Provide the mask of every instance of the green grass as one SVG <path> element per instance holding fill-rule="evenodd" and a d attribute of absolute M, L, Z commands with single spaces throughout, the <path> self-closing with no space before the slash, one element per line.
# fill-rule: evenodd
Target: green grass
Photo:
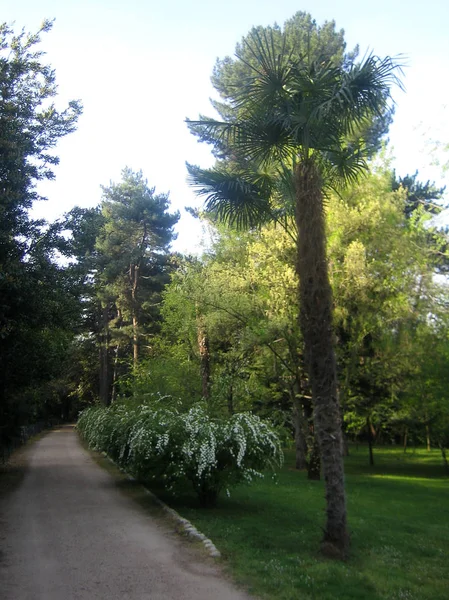
<path fill-rule="evenodd" d="M 160 496 L 213 540 L 222 553 L 234 578 L 260 597 L 283 600 L 304 599 L 335 600 L 448 600 L 449 593 L 449 479 L 445 476 L 439 452 L 420 450 L 403 453 L 401 449 L 383 448 L 375 450 L 376 467 L 368 467 L 367 448 L 352 449 L 346 463 L 349 524 L 351 535 L 351 558 L 345 563 L 322 558 L 318 551 L 325 517 L 324 488 L 322 482 L 309 482 L 304 474 L 294 470 L 292 453 L 287 455 L 286 465 L 275 481 L 269 477 L 248 487 L 242 487 L 232 491 L 229 498 L 224 495 L 215 509 L 200 509 L 193 494 L 189 493 L 173 498 L 158 491 Z"/>

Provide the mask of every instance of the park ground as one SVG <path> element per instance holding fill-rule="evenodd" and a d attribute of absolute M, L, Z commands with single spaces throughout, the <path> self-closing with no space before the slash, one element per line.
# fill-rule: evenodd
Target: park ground
<path fill-rule="evenodd" d="M 267 474 L 261 481 L 223 493 L 215 509 L 201 509 L 189 489 L 175 497 L 156 489 L 159 496 L 211 538 L 221 552 L 223 566 L 236 582 L 261 598 L 277 600 L 309 599 L 332 600 L 447 600 L 449 587 L 449 480 L 444 471 L 439 451 L 416 448 L 405 452 L 399 447 L 375 448 L 375 467 L 369 467 L 367 447 L 353 446 L 346 460 L 346 472 L 351 550 L 349 561 L 341 562 L 323 558 L 318 551 L 325 516 L 324 487 L 322 482 L 309 482 L 305 473 L 295 471 L 293 453 L 287 450 L 284 468 L 274 478 Z M 100 455 L 93 454 L 97 461 L 117 481 L 117 487 L 131 502 L 140 504 L 151 518 L 162 519 L 150 498 L 140 487 L 125 478 Z M 25 456 L 29 450 L 22 449 L 14 456 L 9 468 L 3 470 L 0 476 L 4 497 L 10 497 L 23 486 Z"/>
<path fill-rule="evenodd" d="M 346 476 L 349 522 L 351 537 L 351 557 L 345 562 L 324 559 L 318 552 L 325 519 L 324 483 L 307 480 L 306 473 L 295 471 L 293 452 L 287 450 L 284 468 L 274 479 L 267 475 L 249 487 L 241 487 L 221 496 L 217 509 L 205 510 L 197 506 L 195 497 L 189 491 L 175 499 L 158 490 L 160 495 L 214 541 L 222 553 L 234 578 L 262 598 L 281 600 L 447 600 L 449 596 L 449 484 L 439 450 L 408 449 L 406 453 L 399 447 L 375 447 L 375 466 L 369 467 L 367 446 L 352 447 L 346 461 Z"/>

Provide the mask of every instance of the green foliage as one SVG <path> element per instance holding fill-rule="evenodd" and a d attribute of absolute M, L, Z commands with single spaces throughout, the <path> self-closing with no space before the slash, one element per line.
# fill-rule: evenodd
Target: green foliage
<path fill-rule="evenodd" d="M 121 182 L 104 188 L 102 206 L 103 224 L 96 239 L 96 246 L 98 267 L 97 284 L 98 294 L 105 302 L 112 299 L 121 315 L 116 326 L 124 328 L 132 322 L 133 317 L 140 321 L 154 322 L 158 320 L 154 313 L 154 307 L 158 302 L 158 295 L 167 281 L 170 266 L 167 254 L 169 245 L 174 238 L 173 227 L 179 219 L 179 213 L 168 213 L 169 203 L 167 194 L 155 194 L 155 189 L 149 187 L 141 172 L 135 173 L 129 169 L 124 169 Z"/>
<path fill-rule="evenodd" d="M 66 215 L 61 227 L 65 234 L 63 253 L 71 261 L 65 269 L 82 307 L 82 318 L 80 324 L 80 334 L 71 348 L 73 363 L 66 371 L 72 404 L 81 407 L 100 397 L 103 403 L 108 404 L 118 396 L 130 393 L 129 383 L 132 363 L 137 392 L 144 396 L 142 370 L 139 370 L 139 359 L 145 360 L 149 355 L 153 356 L 153 337 L 159 330 L 161 318 L 159 310 L 162 292 L 176 266 L 176 259 L 170 252 L 169 245 L 175 237 L 173 228 L 179 218 L 179 213 L 170 213 L 168 194 L 155 194 L 155 189 L 149 186 L 142 173 L 126 168 L 122 174 L 122 181 L 103 188 L 103 199 L 101 205 L 90 209 L 74 208 Z M 159 380 L 154 388 L 152 380 L 149 384 L 152 389 L 163 389 Z"/>
<path fill-rule="evenodd" d="M 238 413 L 226 419 L 212 419 L 204 405 L 196 404 L 186 412 L 181 412 L 173 401 L 165 397 L 159 397 L 157 401 L 136 405 L 118 403 L 107 409 L 95 407 L 88 408 L 82 413 L 78 422 L 78 430 L 91 447 L 107 453 L 124 468 L 144 480 L 160 482 L 169 489 L 173 489 L 187 480 L 191 483 L 201 502 L 205 505 L 214 505 L 220 491 L 243 482 L 251 482 L 253 478 L 262 476 L 261 471 L 269 467 L 279 466 L 282 462 L 282 453 L 279 439 L 274 429 L 250 413 Z"/>
<path fill-rule="evenodd" d="M 32 220 L 28 213 L 34 201 L 41 199 L 36 190 L 37 182 L 54 178 L 53 168 L 60 161 L 53 150 L 60 138 L 74 131 L 81 109 L 80 102 L 72 101 L 60 112 L 54 102 L 57 92 L 55 73 L 51 67 L 43 62 L 43 52 L 37 49 L 41 34 L 51 30 L 51 22 L 46 21 L 36 34 L 27 34 L 23 31 L 16 35 L 7 24 L 0 25 L 0 308 L 0 421 L 13 428 L 20 424 L 48 416 L 55 410 L 45 399 L 49 381 L 58 375 L 79 311 L 71 279 L 63 269 L 55 263 L 55 255 L 62 246 L 58 225 Z"/>
<path fill-rule="evenodd" d="M 201 387 L 199 365 L 197 360 L 191 358 L 184 348 L 182 344 L 173 344 L 163 340 L 155 340 L 152 346 L 150 357 L 141 360 L 136 368 L 121 380 L 117 381 L 120 395 L 146 399 L 151 398 L 156 388 L 162 396 L 171 396 L 175 398 L 182 398 L 182 406 L 188 409 L 201 395 Z"/>
<path fill-rule="evenodd" d="M 210 380 L 213 409 L 223 414 L 254 409 L 258 414 L 285 422 L 285 408 L 284 397 L 295 372 L 296 343 L 299 335 L 295 322 L 297 318 L 295 299 L 297 280 L 292 264 L 291 238 L 281 229 L 270 226 L 258 231 L 246 233 L 224 230 L 203 261 L 185 261 L 174 275 L 165 292 L 162 308 L 162 341 L 154 346 L 154 357 L 148 361 L 147 371 L 150 379 L 156 368 L 164 380 L 164 387 L 155 388 L 182 398 L 186 402 L 186 395 L 167 388 L 166 384 L 176 376 L 168 369 L 174 364 L 172 356 L 181 363 L 182 372 L 200 373 L 200 359 L 198 345 L 198 314 L 201 314 L 202 327 L 207 332 L 210 355 Z M 167 360 L 167 372 L 163 373 L 157 365 Z M 192 380 L 189 376 L 186 381 L 190 390 Z"/>
<path fill-rule="evenodd" d="M 66 109 L 59 113 L 52 99 L 58 94 L 54 69 L 42 62 L 43 52 L 35 49 L 40 42 L 40 35 L 49 31 L 53 24 L 49 21 L 45 21 L 38 32 L 34 34 L 27 34 L 23 31 L 16 35 L 6 23 L 0 24 L 0 87 L 1 91 L 0 116 L 0 145 L 2 157 L 1 170 L 1 179 L 4 184 L 7 180 L 10 186 L 2 188 L 2 224 L 8 223 L 9 227 L 18 226 L 21 219 L 26 224 L 25 210 L 39 197 L 35 190 L 35 182 L 42 179 L 51 179 L 55 176 L 51 168 L 60 161 L 53 151 L 58 139 L 74 131 L 81 108 L 79 101 L 71 101 Z"/>
<path fill-rule="evenodd" d="M 447 304 L 447 286 L 439 284 L 433 277 L 443 257 L 436 249 L 434 241 L 440 234 L 429 226 L 428 216 L 418 207 L 411 216 L 407 209 L 410 201 L 408 191 L 391 183 L 391 173 L 384 168 L 370 174 L 356 186 L 331 200 L 328 207 L 328 249 L 335 304 L 335 324 L 339 342 L 337 348 L 340 366 L 340 394 L 348 432 L 367 434 L 367 419 L 371 423 L 375 438 L 401 436 L 407 431 L 415 436 L 424 434 L 426 397 L 431 386 L 443 405 L 445 396 L 435 378 L 426 391 L 423 387 L 425 378 L 421 360 L 438 361 L 432 351 L 437 341 L 447 337 L 445 313 Z M 410 408 L 416 400 L 421 408 L 421 419 Z M 440 369 L 439 380 L 444 382 L 444 369 Z M 414 180 L 415 189 L 423 187 Z"/>

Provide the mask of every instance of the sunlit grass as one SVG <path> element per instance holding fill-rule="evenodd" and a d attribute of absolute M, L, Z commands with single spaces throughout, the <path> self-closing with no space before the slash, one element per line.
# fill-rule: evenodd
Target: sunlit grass
<path fill-rule="evenodd" d="M 189 492 L 177 498 L 164 497 L 167 501 L 212 539 L 222 552 L 234 576 L 260 597 L 284 600 L 302 599 L 427 600 L 447 600 L 449 596 L 449 480 L 444 474 L 440 454 L 436 451 L 417 450 L 404 453 L 401 449 L 387 448 L 376 449 L 374 468 L 368 465 L 367 448 L 352 449 L 347 461 L 347 482 L 349 525 L 351 533 L 351 559 L 346 562 L 335 562 L 321 557 L 318 551 L 325 516 L 324 489 L 322 482 L 309 482 L 304 474 L 293 469 L 293 454 L 287 453 L 285 468 L 274 481 L 269 477 L 249 487 L 235 489 L 229 498 L 224 495 L 216 509 L 203 511 Z"/>

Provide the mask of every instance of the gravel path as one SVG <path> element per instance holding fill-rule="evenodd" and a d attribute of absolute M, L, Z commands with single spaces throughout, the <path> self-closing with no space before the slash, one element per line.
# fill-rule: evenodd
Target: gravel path
<path fill-rule="evenodd" d="M 3 500 L 0 506 L 0 600 L 11 600 L 250 600 L 246 595 L 220 576 L 219 569 L 160 522 L 148 515 L 131 499 L 118 490 L 115 479 L 97 465 L 80 445 L 73 428 L 65 427 L 49 434 L 29 448 L 29 467 L 21 485 Z"/>

